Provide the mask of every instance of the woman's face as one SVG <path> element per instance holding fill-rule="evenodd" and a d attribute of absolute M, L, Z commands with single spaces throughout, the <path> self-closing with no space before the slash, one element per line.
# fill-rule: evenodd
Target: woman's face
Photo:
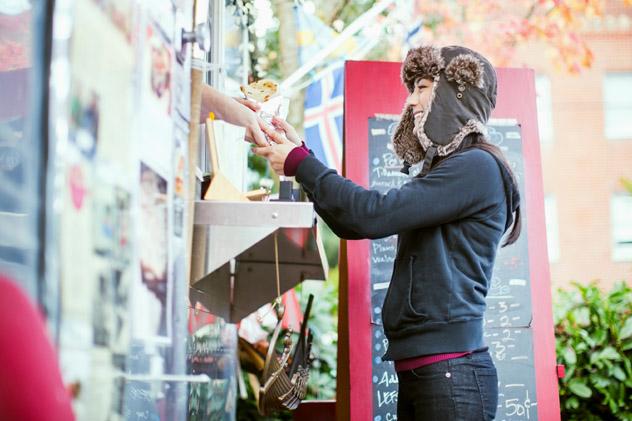
<path fill-rule="evenodd" d="M 424 111 L 430 105 L 432 89 L 434 82 L 433 80 L 429 79 L 422 78 L 417 80 L 415 84 L 415 88 L 413 92 L 409 95 L 406 101 L 406 104 L 412 106 L 414 115 L 416 116 Z"/>

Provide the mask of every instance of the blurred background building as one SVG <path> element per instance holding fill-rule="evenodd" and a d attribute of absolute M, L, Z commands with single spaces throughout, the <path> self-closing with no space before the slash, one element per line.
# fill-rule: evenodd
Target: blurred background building
<path fill-rule="evenodd" d="M 544 181 L 549 259 L 553 287 L 565 286 L 572 280 L 583 283 L 597 279 L 602 287 L 607 288 L 617 281 L 632 279 L 632 199 L 621 178 L 632 179 L 632 9 L 617 1 L 608 1 L 602 16 L 591 18 L 582 34 L 594 57 L 591 67 L 571 75 L 556 69 L 552 61 L 547 59 L 542 43 L 530 43 L 521 47 L 518 54 L 520 60 L 536 70 L 536 84 Z"/>

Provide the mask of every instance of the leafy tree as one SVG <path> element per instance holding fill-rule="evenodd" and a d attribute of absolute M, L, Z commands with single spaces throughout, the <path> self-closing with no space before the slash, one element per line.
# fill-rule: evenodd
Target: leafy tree
<path fill-rule="evenodd" d="M 607 0 L 516 0 L 509 2 L 497 0 L 449 0 L 438 2 L 430 2 L 417 0 L 417 12 L 423 21 L 422 39 L 444 43 L 465 44 L 492 58 L 494 64 L 502 66 L 511 64 L 516 49 L 519 45 L 529 41 L 541 41 L 547 46 L 553 61 L 560 69 L 576 74 L 583 68 L 589 68 L 593 61 L 593 54 L 583 35 L 587 22 L 594 18 L 601 17 Z M 626 0 L 622 3 L 631 6 L 632 1 Z"/>

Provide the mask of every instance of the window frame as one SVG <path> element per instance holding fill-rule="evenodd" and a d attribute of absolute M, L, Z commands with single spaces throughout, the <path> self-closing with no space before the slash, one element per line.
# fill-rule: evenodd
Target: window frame
<path fill-rule="evenodd" d="M 611 253 L 612 261 L 617 262 L 628 262 L 632 261 L 632 194 L 621 192 L 612 195 L 610 201 L 610 230 L 612 251 Z M 625 237 L 625 243 L 618 241 L 618 237 L 622 235 L 617 230 L 624 231 L 624 237 L 627 230 L 629 238 Z M 618 221 L 628 221 L 629 227 L 618 227 Z M 620 214 L 616 208 L 621 207 Z"/>
<path fill-rule="evenodd" d="M 632 125 L 629 124 L 629 118 L 626 122 L 625 112 L 629 107 L 630 117 L 632 117 L 632 71 L 609 71 L 604 74 L 602 83 L 603 93 L 603 136 L 609 141 L 619 141 L 632 140 Z M 617 78 L 629 78 L 629 95 L 626 96 L 626 91 L 617 86 L 609 88 L 608 81 Z M 610 105 L 609 98 L 611 94 L 621 95 L 621 98 L 617 98 L 614 105 Z M 615 122 L 615 127 L 609 126 L 609 122 L 613 119 L 620 119 L 623 121 L 619 122 Z M 609 114 L 613 112 L 620 112 L 622 117 L 618 117 L 618 113 L 614 115 Z M 619 100 L 623 101 L 621 105 L 615 104 Z"/>

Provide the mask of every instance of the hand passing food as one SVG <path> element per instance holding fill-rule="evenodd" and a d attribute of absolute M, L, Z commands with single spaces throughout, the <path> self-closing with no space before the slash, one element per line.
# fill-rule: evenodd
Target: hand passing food
<path fill-rule="evenodd" d="M 280 132 L 286 136 L 288 140 L 289 140 L 297 146 L 301 146 L 303 142 L 301 138 L 298 135 L 294 127 L 285 120 L 275 116 L 272 120 L 272 124 L 277 131 Z"/>
<path fill-rule="evenodd" d="M 269 161 L 272 168 L 278 175 L 284 175 L 284 165 L 288 155 L 297 145 L 288 139 L 285 133 L 276 130 L 272 127 L 262 123 L 261 128 L 268 138 L 273 142 L 270 146 L 253 148 L 254 153 L 265 158 Z"/>

